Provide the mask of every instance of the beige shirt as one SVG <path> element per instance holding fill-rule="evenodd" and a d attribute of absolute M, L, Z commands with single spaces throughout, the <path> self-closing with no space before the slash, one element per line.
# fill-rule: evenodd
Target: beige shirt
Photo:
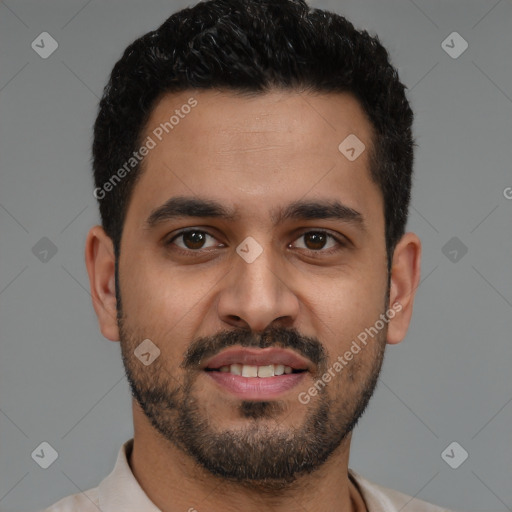
<path fill-rule="evenodd" d="M 142 489 L 132 473 L 128 461 L 133 445 L 133 438 L 123 444 L 119 452 L 114 469 L 97 487 L 64 498 L 40 512 L 161 512 L 151 501 Z M 366 504 L 368 512 L 450 512 L 449 510 L 438 507 L 391 489 L 385 488 L 370 482 L 349 468 L 349 476 L 359 490 Z"/>

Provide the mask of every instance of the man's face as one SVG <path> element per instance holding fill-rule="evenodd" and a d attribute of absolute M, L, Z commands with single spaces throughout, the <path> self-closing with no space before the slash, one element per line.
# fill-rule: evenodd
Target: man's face
<path fill-rule="evenodd" d="M 119 326 L 123 359 L 133 394 L 154 428 L 211 472 L 240 481 L 266 479 L 277 484 L 319 467 L 347 437 L 368 403 L 380 371 L 386 339 L 386 325 L 364 343 L 350 361 L 345 355 L 359 334 L 372 327 L 388 307 L 383 201 L 380 191 L 370 178 L 368 152 L 372 140 L 370 125 L 357 101 L 347 94 L 317 95 L 275 92 L 250 98 L 212 91 L 164 96 L 153 111 L 144 133 L 157 143 L 144 160 L 144 171 L 134 189 L 125 220 L 119 260 L 119 288 L 123 304 Z M 214 202 L 237 215 L 231 219 L 207 215 L 206 211 L 179 217 L 154 212 L 176 196 Z M 320 208 L 297 208 L 294 215 L 278 217 L 290 204 L 300 202 L 339 203 L 357 213 L 325 218 Z M 197 102 L 159 141 L 153 132 L 193 96 Z M 337 147 L 352 133 L 366 145 L 366 150 L 352 162 Z M 161 351 L 150 365 L 144 365 L 133 352 L 147 338 Z M 318 382 L 329 369 L 331 378 Z M 266 377 L 267 372 L 286 373 Z"/>

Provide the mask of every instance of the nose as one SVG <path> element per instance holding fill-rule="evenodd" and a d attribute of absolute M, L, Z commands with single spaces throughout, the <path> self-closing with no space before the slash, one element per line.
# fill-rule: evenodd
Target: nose
<path fill-rule="evenodd" d="M 240 328 L 249 328 L 255 332 L 261 332 L 271 325 L 283 327 L 290 327 L 295 323 L 299 310 L 299 300 L 290 281 L 290 275 L 272 253 L 271 248 L 265 248 L 259 256 L 252 262 L 247 261 L 237 255 L 231 271 L 227 274 L 218 303 L 218 313 L 222 321 L 230 325 Z"/>

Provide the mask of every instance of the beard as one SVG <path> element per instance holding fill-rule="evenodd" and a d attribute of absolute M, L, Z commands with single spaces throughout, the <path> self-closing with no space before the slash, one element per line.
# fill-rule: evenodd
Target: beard
<path fill-rule="evenodd" d="M 219 430 L 211 423 L 196 382 L 200 374 L 197 368 L 199 361 L 233 345 L 249 347 L 280 347 L 294 350 L 315 363 L 317 370 L 313 376 L 313 382 L 320 378 L 328 368 L 326 351 L 318 340 L 300 335 L 295 329 L 270 328 L 259 336 L 248 330 L 223 331 L 213 336 L 197 339 L 190 345 L 180 366 L 184 370 L 182 379 L 172 375 L 166 366 L 165 357 L 158 357 L 148 366 L 143 366 L 134 355 L 134 350 L 144 337 L 128 326 L 118 301 L 118 322 L 123 362 L 132 394 L 154 428 L 164 439 L 180 449 L 211 474 L 249 488 L 270 491 L 281 490 L 295 482 L 298 477 L 319 469 L 347 438 L 364 412 L 375 389 L 383 362 L 387 330 L 387 324 L 362 350 L 366 355 L 357 354 L 342 371 L 320 389 L 307 405 L 281 400 L 261 401 L 241 400 L 236 404 L 237 426 Z M 297 412 L 297 407 L 308 407 L 299 427 L 286 427 L 283 420 Z M 165 352 L 165 343 L 158 343 L 163 356 Z M 335 392 L 335 383 L 339 380 L 338 386 L 343 392 Z"/>

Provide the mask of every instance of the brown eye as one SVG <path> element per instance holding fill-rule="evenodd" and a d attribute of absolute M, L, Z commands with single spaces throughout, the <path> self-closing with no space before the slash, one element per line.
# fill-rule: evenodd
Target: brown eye
<path fill-rule="evenodd" d="M 310 249 L 317 250 L 322 249 L 325 245 L 327 238 L 326 234 L 324 233 L 311 232 L 304 235 L 304 238 L 306 242 L 306 246 Z"/>
<path fill-rule="evenodd" d="M 296 247 L 307 250 L 311 252 L 330 253 L 335 252 L 345 246 L 342 240 L 324 231 L 310 231 L 302 234 L 297 240 L 304 239 L 303 245 L 296 245 Z"/>
<path fill-rule="evenodd" d="M 184 231 L 178 234 L 170 240 L 167 244 L 168 246 L 176 242 L 174 241 L 181 239 L 183 244 L 176 243 L 177 246 L 183 249 L 187 249 L 193 251 L 197 251 L 201 249 L 205 248 L 205 243 L 208 237 L 214 240 L 214 237 L 203 231 L 199 230 L 187 230 L 189 231 Z"/>
<path fill-rule="evenodd" d="M 198 249 L 202 248 L 206 238 L 204 233 L 196 231 L 190 231 L 183 234 L 183 241 L 187 248 L 192 249 Z"/>

